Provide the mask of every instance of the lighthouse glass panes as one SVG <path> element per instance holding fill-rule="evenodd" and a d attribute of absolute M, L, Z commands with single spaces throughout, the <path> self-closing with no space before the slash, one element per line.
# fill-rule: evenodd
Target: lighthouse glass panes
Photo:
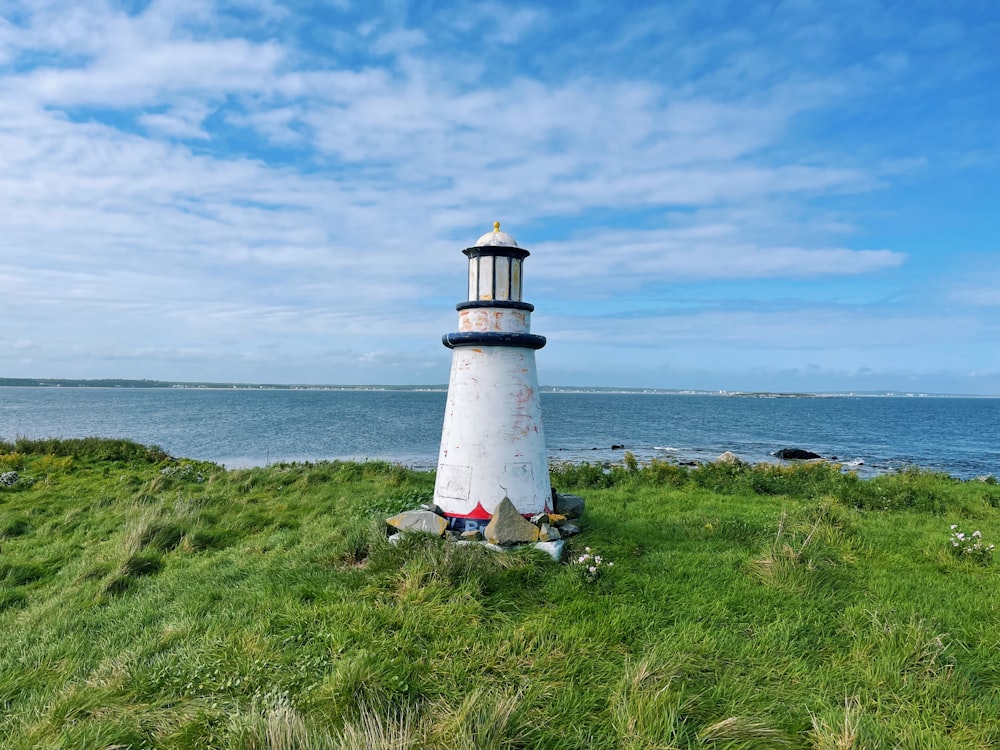
<path fill-rule="evenodd" d="M 520 301 L 522 293 L 521 286 L 521 275 L 522 257 L 502 255 L 485 255 L 478 252 L 469 255 L 469 301 Z"/>
<path fill-rule="evenodd" d="M 522 301 L 522 262 L 529 254 L 495 224 L 493 230 L 464 252 L 469 260 L 468 300 L 459 304 L 458 332 L 444 335 L 444 344 L 453 351 L 452 364 L 435 489 L 434 501 L 450 519 L 451 529 L 482 528 L 488 521 L 505 495 L 524 516 L 549 510 L 551 495 L 534 353 L 545 345 L 545 338 L 530 333 L 530 316 L 534 306 Z"/>

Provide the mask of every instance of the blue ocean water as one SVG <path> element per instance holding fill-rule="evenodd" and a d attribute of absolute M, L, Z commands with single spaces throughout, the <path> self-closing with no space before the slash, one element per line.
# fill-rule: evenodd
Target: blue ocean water
<path fill-rule="evenodd" d="M 684 461 L 709 461 L 728 449 L 748 462 L 774 461 L 770 453 L 784 447 L 801 447 L 856 467 L 862 475 L 916 466 L 965 478 L 1000 473 L 1000 399 L 871 397 L 769 398 L 649 393 L 541 393 L 547 448 L 553 461 L 620 461 L 624 451 L 610 447 L 621 444 L 643 461 L 655 457 Z M 426 469 L 436 465 L 446 394 L 442 391 L 317 390 L 0 387 L 0 437 L 122 437 L 161 447 L 172 455 L 218 462 L 230 467 L 332 459 L 384 459 Z"/>

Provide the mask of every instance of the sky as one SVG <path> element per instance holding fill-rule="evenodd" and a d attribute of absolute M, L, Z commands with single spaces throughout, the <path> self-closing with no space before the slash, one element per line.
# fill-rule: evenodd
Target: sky
<path fill-rule="evenodd" d="M 1000 394 L 1000 6 L 993 1 L 599 2 L 172 0 L 168 1 L 0 0 L 0 377 L 114 378 L 303 384 L 446 384 L 451 358 L 440 336 L 457 328 L 455 304 L 465 299 L 467 262 L 461 252 L 498 221 L 531 254 L 524 264 L 524 298 L 535 305 L 531 329 L 549 340 L 536 355 L 540 384 L 755 391 L 864 391 Z"/>

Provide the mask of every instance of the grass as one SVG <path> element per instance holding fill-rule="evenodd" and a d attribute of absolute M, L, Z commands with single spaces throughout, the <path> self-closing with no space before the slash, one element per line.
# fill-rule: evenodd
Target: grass
<path fill-rule="evenodd" d="M 1000 486 L 913 471 L 864 481 L 821 463 L 791 468 L 711 465 L 688 469 L 664 463 L 553 467 L 553 484 L 587 497 L 583 534 L 570 540 L 570 559 L 590 550 L 615 564 L 590 581 L 572 564 L 556 564 L 538 552 L 500 554 L 409 535 L 397 547 L 387 543 L 380 519 L 430 498 L 434 475 L 379 462 L 294 464 L 228 471 L 118 440 L 0 442 L 0 472 L 16 472 L 17 482 L 0 488 L 0 746 L 7 748 L 716 748 L 988 748 L 1000 745 L 1000 688 L 997 568 L 994 561 L 953 554 L 950 525 L 980 530 L 986 543 L 1000 539 Z"/>

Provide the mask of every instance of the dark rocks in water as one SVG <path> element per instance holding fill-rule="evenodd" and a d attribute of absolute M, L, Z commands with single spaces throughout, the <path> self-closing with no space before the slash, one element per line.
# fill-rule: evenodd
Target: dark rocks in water
<path fill-rule="evenodd" d="M 818 459 L 822 458 L 820 455 L 810 451 L 796 448 L 784 448 L 776 451 L 772 454 L 777 458 L 785 460 L 805 460 Z"/>
<path fill-rule="evenodd" d="M 624 449 L 625 446 L 622 444 L 612 444 L 611 449 L 614 450 L 620 450 Z"/>

